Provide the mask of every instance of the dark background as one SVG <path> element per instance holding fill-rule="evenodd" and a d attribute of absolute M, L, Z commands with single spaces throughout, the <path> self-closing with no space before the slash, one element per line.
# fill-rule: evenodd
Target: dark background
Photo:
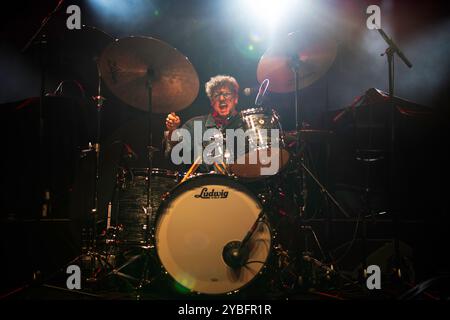
<path fill-rule="evenodd" d="M 79 252 L 79 226 L 86 218 L 92 193 L 93 161 L 92 154 L 80 159 L 80 150 L 95 140 L 96 111 L 90 96 L 95 96 L 97 79 L 92 54 L 114 39 L 135 35 L 154 37 L 174 46 L 192 62 L 200 82 L 200 90 L 195 101 L 178 114 L 184 120 L 209 112 L 209 106 L 203 84 L 216 74 L 232 74 L 243 88 L 257 86 L 256 71 L 260 57 L 271 44 L 266 21 L 252 19 L 257 8 L 239 7 L 239 1 L 120 1 L 98 8 L 93 1 L 66 1 L 43 30 L 47 37 L 48 47 L 42 51 L 34 44 L 23 54 L 22 49 L 39 27 L 44 17 L 55 8 L 57 1 L 16 1 L 4 5 L 0 22 L 0 94 L 3 149 L 2 156 L 2 256 L 6 287 L 30 279 L 31 271 L 40 269 L 50 273 Z M 423 117 L 398 116 L 398 132 L 394 205 L 403 222 L 399 237 L 415 251 L 417 278 L 422 280 L 449 270 L 446 260 L 448 213 L 447 197 L 448 165 L 446 160 L 449 92 L 450 19 L 444 1 L 294 1 L 274 34 L 274 40 L 292 31 L 316 29 L 332 34 L 338 43 L 338 53 L 330 70 L 320 79 L 300 92 L 303 120 L 313 128 L 336 131 L 332 142 L 311 143 L 311 161 L 316 173 L 351 213 L 353 220 L 332 223 L 330 219 L 344 218 L 340 213 L 326 205 L 311 182 L 312 198 L 308 216 L 327 250 L 337 250 L 352 239 L 356 220 L 363 206 L 365 184 L 371 185 L 372 209 L 382 211 L 393 206 L 389 199 L 389 178 L 387 157 L 369 167 L 355 160 L 356 149 L 368 149 L 368 133 L 356 124 L 367 121 L 382 125 L 374 131 L 376 148 L 387 153 L 389 139 L 387 121 L 390 106 L 380 103 L 349 113 L 337 123 L 330 120 L 371 87 L 388 91 L 387 58 L 380 55 L 387 47 L 377 32 L 366 28 L 366 7 L 371 4 L 380 4 L 383 29 L 393 38 L 414 65 L 410 70 L 397 57 L 395 64 L 395 95 L 417 104 L 431 116 Z M 102 116 L 102 161 L 100 195 L 100 211 L 102 215 L 111 196 L 121 146 L 117 141 L 128 143 L 139 157 L 130 162 L 131 167 L 146 167 L 145 152 L 148 114 L 123 103 L 103 85 L 102 90 L 106 100 Z M 67 87 L 68 97 L 48 97 L 45 102 L 44 119 L 45 148 L 39 144 L 38 115 L 42 52 L 46 68 L 45 93 L 53 93 L 61 80 L 77 80 L 86 88 L 85 97 L 70 82 Z M 295 129 L 293 94 L 269 93 L 266 103 L 280 113 L 283 130 Z M 82 23 L 102 31 L 88 30 L 73 42 L 65 25 L 66 9 L 71 3 L 81 6 Z M 370 250 L 376 250 L 392 236 L 389 213 L 385 222 L 370 224 L 369 235 L 376 240 L 370 243 Z M 42 175 L 52 191 L 52 211 L 47 221 L 40 220 Z M 152 114 L 153 145 L 160 147 L 166 114 Z M 354 268 L 361 258 L 357 243 L 346 257 L 347 268 Z M 153 167 L 176 169 L 157 151 Z M 239 105 L 242 110 L 252 106 L 254 97 L 241 96 Z M 309 9 L 302 6 L 306 4 L 316 3 Z"/>

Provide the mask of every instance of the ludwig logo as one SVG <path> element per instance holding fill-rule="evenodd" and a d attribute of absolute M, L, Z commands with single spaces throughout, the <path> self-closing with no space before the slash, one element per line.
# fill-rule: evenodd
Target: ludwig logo
<path fill-rule="evenodd" d="M 201 190 L 200 194 L 198 194 L 194 196 L 195 198 L 210 199 L 223 199 L 228 197 L 228 191 L 223 190 L 223 189 L 219 191 L 215 191 L 214 187 L 211 191 L 208 191 L 208 187 L 207 189 L 206 187 Z"/>

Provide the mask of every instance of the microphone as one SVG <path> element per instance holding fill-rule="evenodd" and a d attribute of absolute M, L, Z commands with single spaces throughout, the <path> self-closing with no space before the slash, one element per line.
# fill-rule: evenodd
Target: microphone
<path fill-rule="evenodd" d="M 237 269 L 243 267 L 247 262 L 249 258 L 249 250 L 248 245 L 245 244 L 243 245 L 244 242 L 238 241 L 232 241 L 227 243 L 224 248 L 222 254 L 223 259 L 226 264 L 233 269 Z"/>
<path fill-rule="evenodd" d="M 250 88 L 251 87 L 245 88 L 243 89 L 242 92 L 245 96 L 250 96 L 254 94 L 259 92 L 259 86 L 255 86 Z"/>
<path fill-rule="evenodd" d="M 264 89 L 263 83 L 265 86 L 267 82 L 267 86 L 269 81 L 270 80 L 266 79 L 261 83 L 263 84 L 255 86 L 251 87 L 248 87 L 243 89 L 242 92 L 245 96 L 250 96 L 254 94 L 264 94 L 267 89 L 267 87 Z M 263 88 L 264 90 L 262 90 Z M 264 93 L 262 92 L 264 91 Z"/>

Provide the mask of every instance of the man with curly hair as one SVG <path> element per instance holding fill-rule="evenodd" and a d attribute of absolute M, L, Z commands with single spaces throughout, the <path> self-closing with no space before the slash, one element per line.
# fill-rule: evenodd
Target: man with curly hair
<path fill-rule="evenodd" d="M 239 99 L 239 85 L 235 78 L 227 75 L 218 75 L 211 78 L 205 85 L 205 90 L 210 102 L 212 109 L 209 114 L 195 117 L 187 121 L 181 128 L 188 131 L 190 136 L 194 138 L 194 130 L 196 123 L 199 128 L 201 124 L 201 132 L 205 132 L 209 129 L 216 129 L 220 130 L 225 127 L 234 120 L 237 115 L 236 107 Z M 177 138 L 173 139 L 172 134 L 180 127 L 181 121 L 179 116 L 172 112 L 166 118 L 165 149 L 167 157 L 171 151 L 174 145 L 178 142 Z M 217 171 L 215 166 L 202 164 L 197 171 L 204 172 Z M 197 147 L 204 149 L 204 144 L 198 146 L 194 145 L 197 139 L 191 139 L 191 150 Z"/>

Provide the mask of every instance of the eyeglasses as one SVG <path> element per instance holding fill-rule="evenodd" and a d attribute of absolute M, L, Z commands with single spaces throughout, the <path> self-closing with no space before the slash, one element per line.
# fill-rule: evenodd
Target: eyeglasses
<path fill-rule="evenodd" d="M 212 98 L 215 100 L 217 100 L 221 97 L 219 96 L 223 96 L 226 100 L 228 100 L 232 98 L 234 94 L 231 92 L 224 92 L 220 93 L 216 93 L 212 95 Z"/>

